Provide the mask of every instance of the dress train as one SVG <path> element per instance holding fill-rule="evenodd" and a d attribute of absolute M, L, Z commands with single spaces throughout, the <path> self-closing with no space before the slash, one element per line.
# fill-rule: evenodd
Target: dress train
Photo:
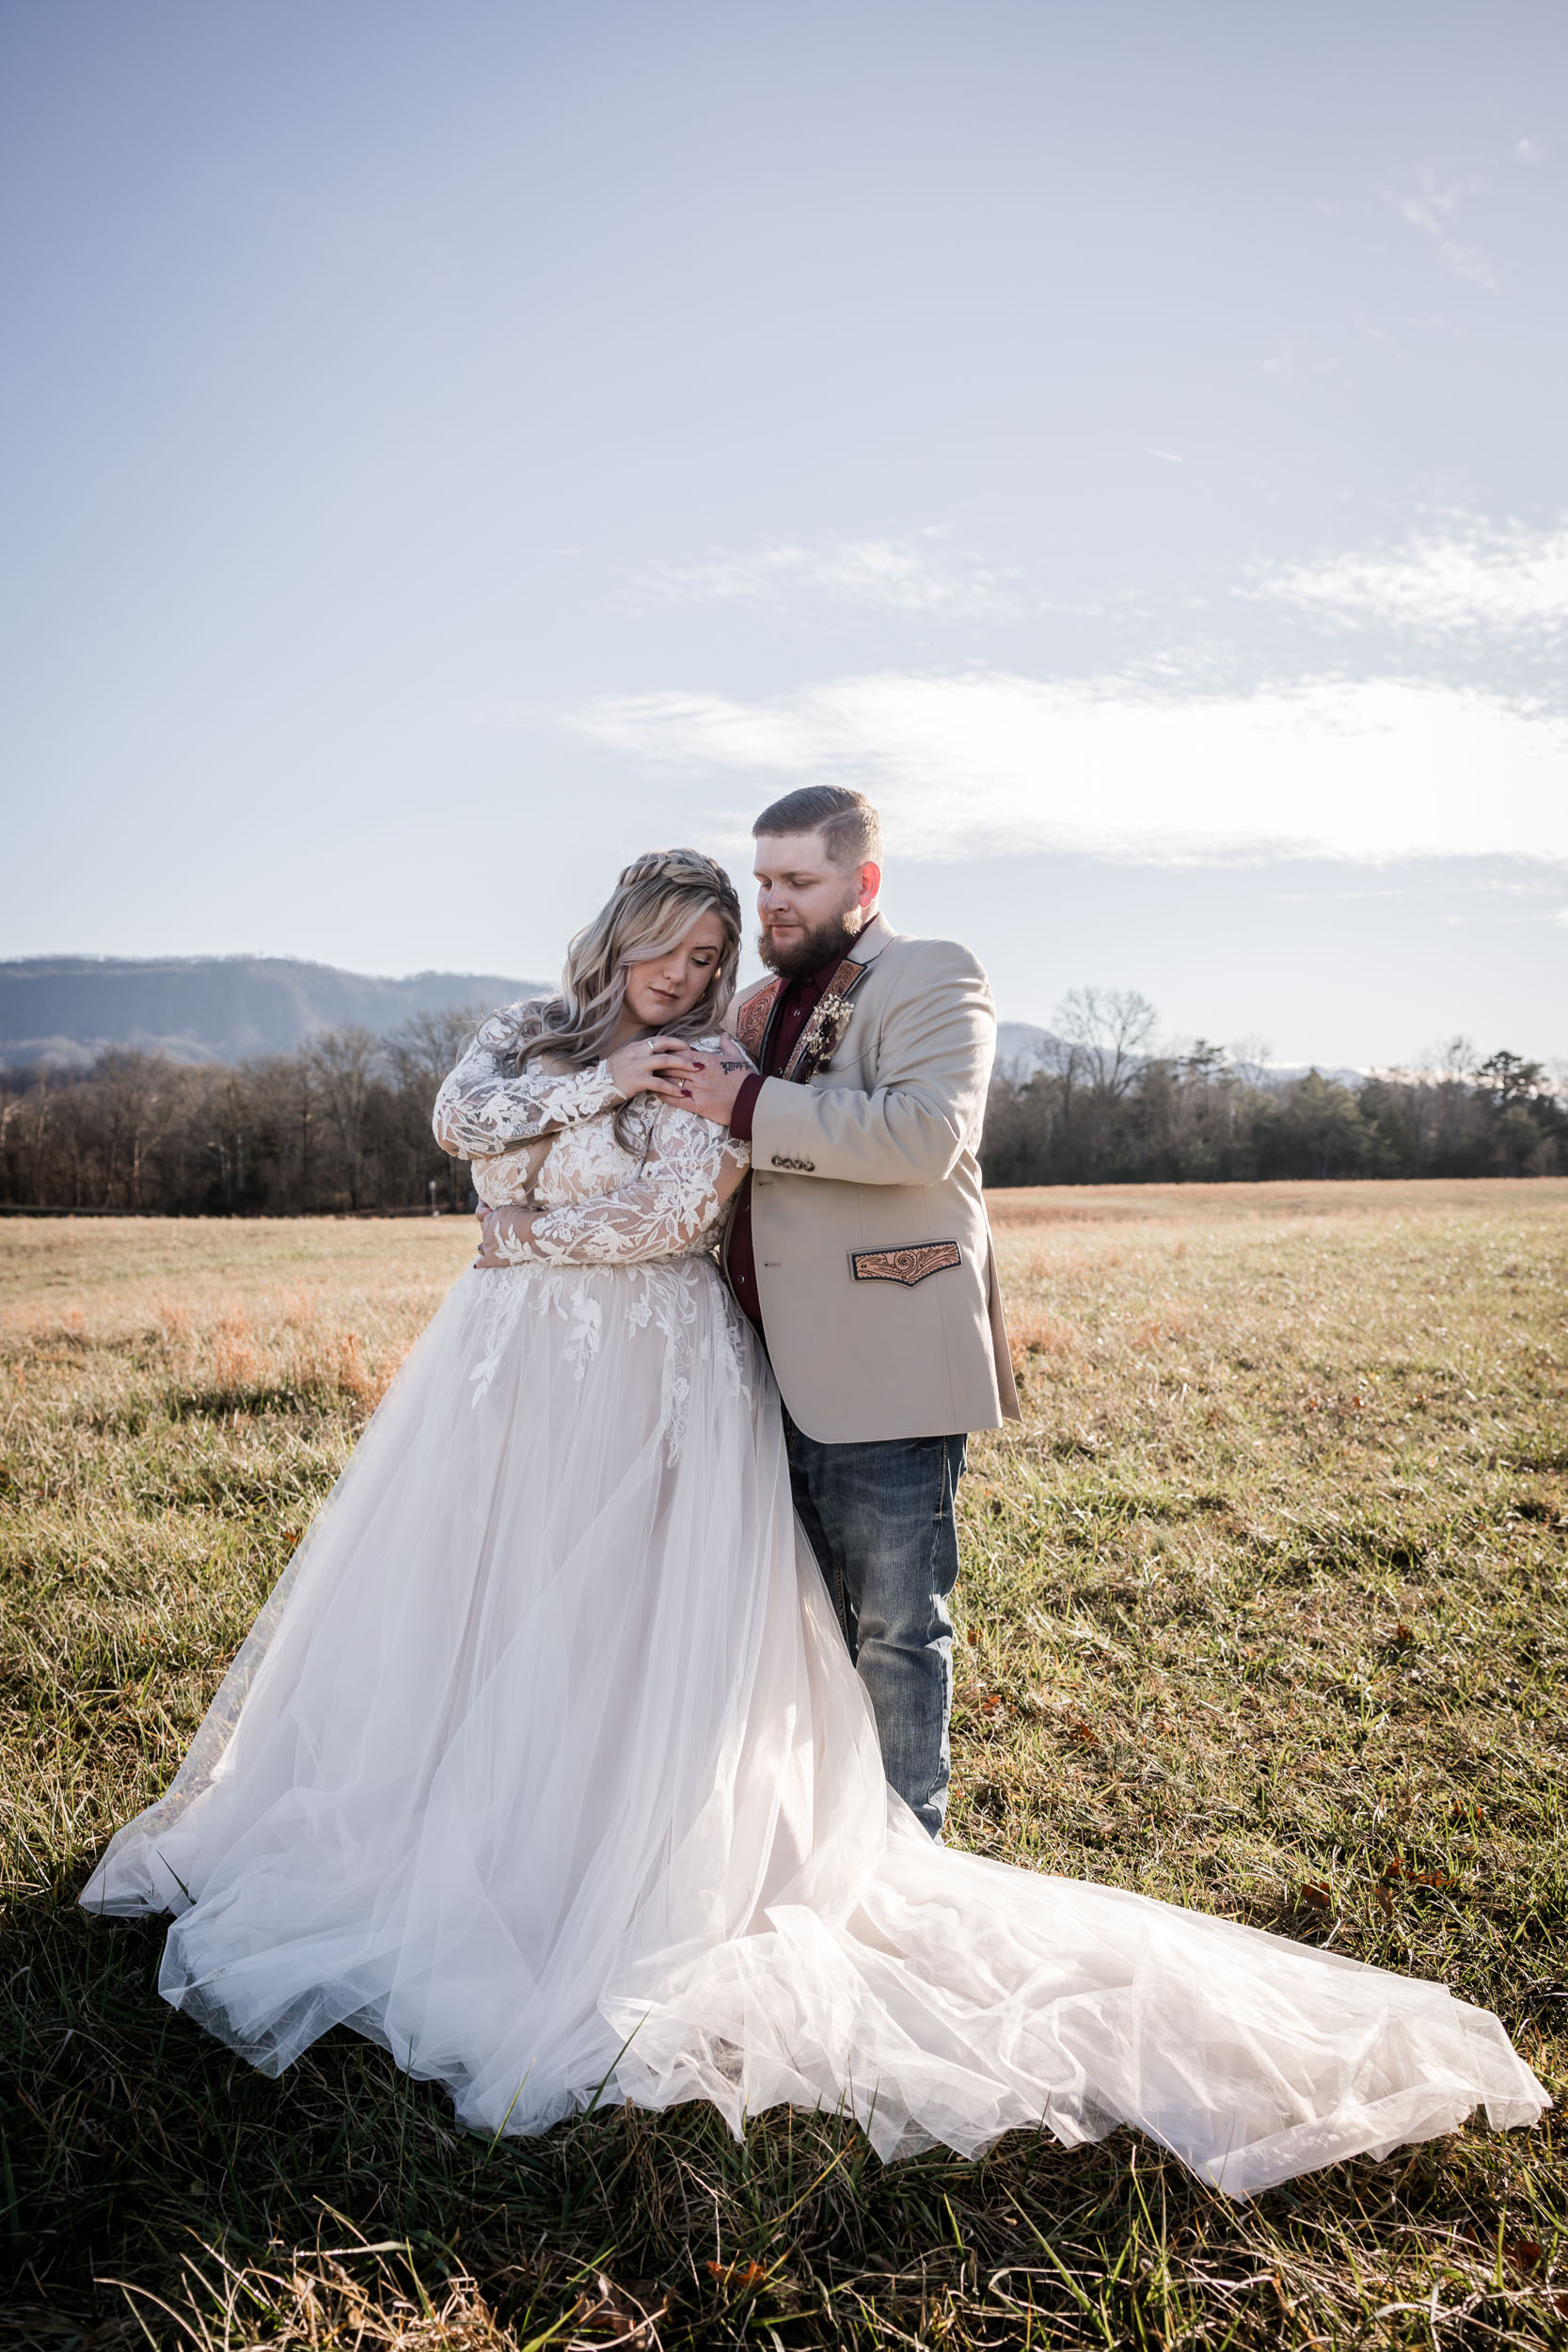
<path fill-rule="evenodd" d="M 82 1899 L 106 1913 L 173 1912 L 159 1989 L 267 2073 L 340 2022 L 385 2044 L 404 2068 L 449 2086 L 462 2122 L 483 2131 L 538 2132 L 604 2094 L 655 2108 L 707 2098 L 733 2125 L 781 2100 L 852 2112 L 883 2157 L 938 2142 L 971 2156 L 1009 2128 L 1044 2125 L 1070 2144 L 1132 2122 L 1230 2195 L 1454 2128 L 1480 2104 L 1496 2126 L 1531 2122 L 1549 2103 L 1495 2017 L 1430 1984 L 1127 1892 L 1009 1867 L 933 1845 L 883 1782 L 873 1718 L 792 1511 L 776 1394 L 764 1357 L 705 1254 L 626 1263 L 532 1263 L 462 1278 L 418 1344 L 234 1663 L 167 1795 L 117 1836 Z"/>

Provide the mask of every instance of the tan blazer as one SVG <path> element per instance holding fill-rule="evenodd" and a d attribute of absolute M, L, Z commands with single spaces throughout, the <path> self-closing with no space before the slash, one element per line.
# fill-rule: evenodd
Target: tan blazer
<path fill-rule="evenodd" d="M 757 1278 L 768 1351 L 787 1409 L 804 1433 L 827 1443 L 926 1437 L 995 1427 L 1019 1413 L 976 1155 L 997 1033 L 986 974 L 971 952 L 953 942 L 900 937 L 879 915 L 847 952 L 870 968 L 851 997 L 848 1025 L 828 1066 L 805 1083 L 768 1079 L 753 1107 L 751 1210 Z"/>

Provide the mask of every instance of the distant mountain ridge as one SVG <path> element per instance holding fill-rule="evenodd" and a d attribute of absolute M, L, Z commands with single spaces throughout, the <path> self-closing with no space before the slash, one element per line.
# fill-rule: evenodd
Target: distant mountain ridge
<path fill-rule="evenodd" d="M 299 960 L 261 957 L 124 959 L 60 956 L 0 961 L 0 1069 L 83 1070 L 108 1046 L 137 1048 L 188 1063 L 236 1062 L 251 1056 L 292 1051 L 316 1033 L 356 1024 L 383 1036 L 414 1014 L 474 1007 L 484 1009 L 522 997 L 554 993 L 554 983 L 493 974 L 423 972 L 402 977 L 371 976 Z M 1003 1021 L 998 1027 L 997 1072 L 1022 1084 L 1037 1070 L 1054 1067 L 1067 1049 L 1063 1040 L 1038 1025 Z M 1269 1068 L 1274 1083 L 1305 1074 L 1305 1066 Z M 1364 1073 L 1335 1068 L 1323 1073 L 1355 1084 Z"/>
<path fill-rule="evenodd" d="M 383 1035 L 414 1014 L 474 1006 L 488 1009 L 517 997 L 552 993 L 550 983 L 489 974 L 424 972 L 399 978 L 363 975 L 304 961 L 263 957 L 129 959 L 59 956 L 0 961 L 0 1067 L 79 1069 L 109 1046 L 138 1048 L 189 1063 L 238 1061 L 249 1056 L 292 1051 L 315 1033 L 356 1024 Z"/>
<path fill-rule="evenodd" d="M 1038 1069 L 1053 1067 L 1059 1056 L 1067 1050 L 1065 1042 L 1050 1030 L 1036 1025 L 1009 1021 L 998 1022 L 996 1065 L 999 1074 L 1007 1076 L 1022 1084 Z"/>

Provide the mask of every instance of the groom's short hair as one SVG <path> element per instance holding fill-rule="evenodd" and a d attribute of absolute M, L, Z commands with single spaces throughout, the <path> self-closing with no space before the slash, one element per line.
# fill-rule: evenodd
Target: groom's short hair
<path fill-rule="evenodd" d="M 881 827 L 877 810 L 863 794 L 848 787 L 816 785 L 799 788 L 768 806 L 752 824 L 753 837 L 795 834 L 815 832 L 820 834 L 826 856 L 834 866 L 847 872 L 869 861 L 880 864 L 882 852 Z"/>

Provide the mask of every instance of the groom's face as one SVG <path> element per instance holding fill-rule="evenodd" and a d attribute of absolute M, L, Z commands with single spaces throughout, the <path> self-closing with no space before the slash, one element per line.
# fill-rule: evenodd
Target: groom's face
<path fill-rule="evenodd" d="M 764 964 L 786 977 L 816 969 L 836 952 L 842 953 L 861 930 L 877 898 L 879 870 L 869 863 L 847 873 L 829 861 L 819 834 L 757 837 L 754 871 L 758 885 L 759 952 Z"/>

